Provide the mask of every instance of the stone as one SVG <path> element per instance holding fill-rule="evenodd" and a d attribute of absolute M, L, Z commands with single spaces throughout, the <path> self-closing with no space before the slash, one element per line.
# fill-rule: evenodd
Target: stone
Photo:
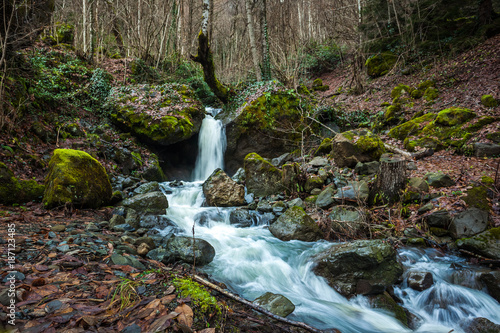
<path fill-rule="evenodd" d="M 279 239 L 284 241 L 295 240 L 299 240 L 309 242 L 311 242 L 323 239 L 323 234 L 319 227 L 311 217 L 305 213 L 304 209 L 296 206 L 290 208 L 273 223 L 270 224 L 269 229 L 272 234 Z"/>
<path fill-rule="evenodd" d="M 332 230 L 338 236 L 336 237 L 344 239 L 347 237 L 352 239 L 358 237 L 363 237 L 367 228 L 368 216 L 367 212 L 363 209 L 354 207 L 346 206 L 337 206 L 332 208 L 329 218 L 331 222 L 330 226 Z"/>
<path fill-rule="evenodd" d="M 203 192 L 205 196 L 206 202 L 209 206 L 227 207 L 240 206 L 245 204 L 245 189 L 243 185 L 239 185 L 233 180 L 222 170 L 219 168 L 213 172 L 203 184 Z"/>
<path fill-rule="evenodd" d="M 457 245 L 460 249 L 464 249 L 484 256 L 496 260 L 500 260 L 500 227 L 496 227 L 488 230 L 476 235 L 469 238 L 458 239 L 456 242 Z"/>
<path fill-rule="evenodd" d="M 253 303 L 260 306 L 274 314 L 281 317 L 285 317 L 292 313 L 296 309 L 293 303 L 283 295 L 275 294 L 268 292 L 255 299 Z"/>
<path fill-rule="evenodd" d="M 498 270 L 491 270 L 493 271 L 484 272 L 479 275 L 479 279 L 486 287 L 488 291 L 489 295 L 499 302 L 500 302 L 500 271 Z"/>
<path fill-rule="evenodd" d="M 311 195 L 315 196 L 319 195 L 322 191 L 320 188 L 314 188 L 310 191 Z"/>
<path fill-rule="evenodd" d="M 13 298 L 9 296 L 10 291 L 11 292 L 9 288 L 4 288 L 4 289 L 0 291 L 0 304 L 5 305 L 3 306 L 8 306 L 11 304 L 10 301 Z"/>
<path fill-rule="evenodd" d="M 49 164 L 48 173 L 45 179 L 45 190 L 43 198 L 44 205 L 49 208 L 71 204 L 76 207 L 98 208 L 109 203 L 112 195 L 112 189 L 105 169 L 98 161 L 85 152 L 77 150 L 67 149 L 55 149 Z"/>
<path fill-rule="evenodd" d="M 304 208 L 304 203 L 302 199 L 300 198 L 296 198 L 287 202 L 289 208 L 294 207 L 292 206 L 297 206 L 303 208 Z"/>
<path fill-rule="evenodd" d="M 24 274 L 22 272 L 14 271 L 9 271 L 7 275 L 2 279 L 2 282 L 5 283 L 12 280 L 12 278 L 15 278 L 15 281 L 22 281 L 26 278 Z"/>
<path fill-rule="evenodd" d="M 135 323 L 132 324 L 124 328 L 121 332 L 122 333 L 141 333 L 142 331 L 141 327 Z"/>
<path fill-rule="evenodd" d="M 141 214 L 165 214 L 168 207 L 168 202 L 166 197 L 162 192 L 158 191 L 144 194 L 140 194 L 124 200 L 120 204 L 128 208 L 131 208 Z"/>
<path fill-rule="evenodd" d="M 431 202 L 428 203 L 420 207 L 417 212 L 419 216 L 420 215 L 424 214 L 434 209 L 434 204 Z"/>
<path fill-rule="evenodd" d="M 66 226 L 64 225 L 56 225 L 52 227 L 51 230 L 55 232 L 64 232 L 66 230 Z"/>
<path fill-rule="evenodd" d="M 437 188 L 442 187 L 449 187 L 455 185 L 455 181 L 452 180 L 450 176 L 441 172 L 430 172 L 432 173 L 427 173 L 424 178 L 430 186 L 437 187 Z"/>
<path fill-rule="evenodd" d="M 334 188 L 334 186 L 328 186 L 317 196 L 315 204 L 319 207 L 323 209 L 327 209 L 333 206 L 335 202 L 334 198 L 333 198 L 336 192 Z"/>
<path fill-rule="evenodd" d="M 148 252 L 146 256 L 147 258 L 160 262 L 168 262 L 170 254 L 169 253 L 165 248 L 161 247 L 159 247 Z"/>
<path fill-rule="evenodd" d="M 137 254 L 142 256 L 146 256 L 151 250 L 151 248 L 146 243 L 142 243 L 138 246 L 137 250 Z"/>
<path fill-rule="evenodd" d="M 146 268 L 142 263 L 132 256 L 124 256 L 117 254 L 112 254 L 110 258 L 111 262 L 115 265 L 128 265 L 132 267 L 136 268 L 140 270 L 145 270 Z"/>
<path fill-rule="evenodd" d="M 232 179 L 238 184 L 244 184 L 246 176 L 245 171 L 243 168 L 239 168 L 236 172 L 232 177 L 231 179 Z"/>
<path fill-rule="evenodd" d="M 136 229 L 140 228 L 140 217 L 139 215 L 135 210 L 131 208 L 127 208 L 127 211 L 125 219 L 125 223 L 129 224 L 132 227 Z"/>
<path fill-rule="evenodd" d="M 346 167 L 353 168 L 360 162 L 364 163 L 366 162 L 377 161 L 384 152 L 385 154 L 385 146 L 378 136 L 367 130 L 354 130 L 335 135 L 332 144 L 332 155 L 337 166 L 342 168 Z"/>
<path fill-rule="evenodd" d="M 149 248 L 149 249 L 153 249 L 157 247 L 156 246 L 154 241 L 151 237 L 143 236 L 145 237 L 141 237 L 137 238 L 134 242 L 134 245 L 139 246 L 142 244 L 146 244 Z"/>
<path fill-rule="evenodd" d="M 421 178 L 417 177 L 412 177 L 414 178 L 410 178 L 408 182 L 408 186 L 415 190 L 422 192 L 428 192 L 429 190 L 429 186 L 427 182 Z"/>
<path fill-rule="evenodd" d="M 363 203 L 367 200 L 369 195 L 369 191 L 368 184 L 364 181 L 351 181 L 353 182 L 348 182 L 347 186 L 342 187 L 338 188 L 337 192 L 334 196 L 334 198 L 337 202 L 342 203 L 346 202 L 353 203 Z"/>
<path fill-rule="evenodd" d="M 488 223 L 488 212 L 481 210 L 477 208 L 470 208 L 462 212 L 455 215 L 450 225 L 449 230 L 452 236 L 456 239 L 460 238 L 469 237 L 480 233 L 486 230 Z"/>
<path fill-rule="evenodd" d="M 372 77 L 376 77 L 381 76 L 386 74 L 390 71 L 397 61 L 397 57 L 391 52 L 385 52 L 383 53 L 374 55 L 367 59 L 365 63 L 365 67 L 367 70 L 367 74 Z"/>
<path fill-rule="evenodd" d="M 476 142 L 473 146 L 475 156 L 478 157 L 496 157 L 500 156 L 500 145 L 495 143 L 485 143 Z"/>
<path fill-rule="evenodd" d="M 486 318 L 478 317 L 479 318 L 461 320 L 460 327 L 463 329 L 464 333 L 496 333 L 500 332 L 500 325 L 493 322 Z"/>
<path fill-rule="evenodd" d="M 224 216 L 220 211 L 216 210 L 209 210 L 207 211 L 203 211 L 197 214 L 193 217 L 194 220 L 197 224 L 202 226 L 209 225 L 209 223 L 214 222 L 223 223 L 224 221 Z"/>
<path fill-rule="evenodd" d="M 117 254 L 121 254 L 125 253 L 135 255 L 137 254 L 137 251 L 133 246 L 122 244 L 115 247 L 116 251 Z"/>
<path fill-rule="evenodd" d="M 315 156 L 308 164 L 314 167 L 323 167 L 329 164 L 328 160 L 326 158 L 319 156 Z"/>
<path fill-rule="evenodd" d="M 408 317 L 406 312 L 404 308 L 398 304 L 396 302 L 389 292 L 385 291 L 384 293 L 376 295 L 369 296 L 369 301 L 373 308 L 382 309 L 389 312 L 393 314 L 395 318 L 399 320 L 404 326 L 408 326 Z"/>
<path fill-rule="evenodd" d="M 171 220 L 167 217 L 162 215 L 145 215 L 140 218 L 139 226 L 142 228 L 148 229 L 157 228 L 161 230 L 166 228 L 170 226 L 176 226 L 176 224 Z"/>
<path fill-rule="evenodd" d="M 282 183 L 282 172 L 267 161 L 255 153 L 249 153 L 244 160 L 244 166 L 246 177 L 246 183 L 247 191 L 254 194 L 257 197 L 262 197 L 279 193 L 284 190 Z"/>
<path fill-rule="evenodd" d="M 415 290 L 420 291 L 426 290 L 432 286 L 434 282 L 433 280 L 433 276 L 431 272 L 410 272 L 408 275 L 408 283 L 409 287 Z"/>
<path fill-rule="evenodd" d="M 272 206 L 272 211 L 274 215 L 279 216 L 284 213 L 287 209 L 288 208 L 286 204 L 282 201 L 276 201 Z"/>
<path fill-rule="evenodd" d="M 307 178 L 306 182 L 304 186 L 304 191 L 310 193 L 311 193 L 312 190 L 316 189 L 320 189 L 322 188 L 324 183 L 324 179 L 320 176 L 314 175 L 312 176 Z"/>
<path fill-rule="evenodd" d="M 151 192 L 154 192 L 161 191 L 160 187 L 158 182 L 154 181 L 153 182 L 149 182 L 141 185 L 134 189 L 133 194 L 134 195 L 143 194 Z"/>
<path fill-rule="evenodd" d="M 361 163 L 363 162 L 358 162 L 354 168 L 354 172 L 359 175 L 372 175 L 377 173 L 381 164 L 377 161 L 371 161 L 373 162 Z"/>
<path fill-rule="evenodd" d="M 69 245 L 65 244 L 63 245 L 57 246 L 56 249 L 61 252 L 65 253 L 69 251 L 70 249 Z"/>
<path fill-rule="evenodd" d="M 452 219 L 448 211 L 446 210 L 439 210 L 430 214 L 425 218 L 426 222 L 429 227 L 445 228 L 447 229 L 452 221 Z"/>
<path fill-rule="evenodd" d="M 204 240 L 196 238 L 194 240 L 194 247 L 193 245 L 193 238 L 184 236 L 174 236 L 169 239 L 166 245 L 168 262 L 162 261 L 165 263 L 171 262 L 177 260 L 190 264 L 196 263 L 197 266 L 203 266 L 210 263 L 213 259 L 215 255 L 215 249 L 211 244 Z M 194 255 L 193 253 L 193 249 L 194 248 Z"/>
<path fill-rule="evenodd" d="M 266 200 L 261 200 L 257 205 L 257 211 L 261 213 L 265 213 L 272 212 L 272 207 L 270 203 Z"/>
<path fill-rule="evenodd" d="M 496 107 L 499 105 L 499 101 L 492 96 L 493 95 L 482 95 L 481 100 L 481 104 L 486 107 Z"/>
<path fill-rule="evenodd" d="M 280 167 L 289 160 L 290 156 L 290 153 L 284 153 L 278 157 L 274 158 L 271 160 L 271 164 L 276 167 Z"/>
<path fill-rule="evenodd" d="M 113 215 L 109 222 L 109 228 L 113 229 L 114 227 L 118 225 L 125 224 L 125 219 L 123 216 L 119 215 Z"/>
<path fill-rule="evenodd" d="M 382 293 L 390 286 L 400 279 L 403 272 L 402 266 L 397 260 L 396 253 L 390 244 L 381 240 L 362 240 L 349 243 L 335 245 L 319 253 L 313 257 L 314 265 L 313 271 L 318 275 L 324 277 L 331 286 L 344 296 L 351 296 L 357 294 L 365 295 Z"/>
<path fill-rule="evenodd" d="M 98 232 L 100 229 L 95 223 L 91 222 L 89 222 L 86 227 L 85 230 L 91 232 Z"/>

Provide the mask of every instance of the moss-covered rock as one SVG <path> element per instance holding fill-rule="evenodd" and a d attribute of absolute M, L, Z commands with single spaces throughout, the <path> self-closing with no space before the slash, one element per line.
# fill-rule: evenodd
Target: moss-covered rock
<path fill-rule="evenodd" d="M 312 84 L 312 90 L 315 91 L 325 91 L 329 89 L 329 86 L 327 85 L 323 85 L 323 83 L 322 79 L 318 78 L 314 80 Z"/>
<path fill-rule="evenodd" d="M 499 120 L 499 118 L 490 116 L 484 116 L 480 118 L 474 123 L 465 128 L 465 131 L 470 132 L 474 132 L 478 131 L 484 127 Z"/>
<path fill-rule="evenodd" d="M 385 112 L 384 115 L 384 120 L 386 124 L 388 124 L 396 122 L 399 120 L 399 114 L 398 114 L 401 110 L 400 104 L 396 104 L 387 107 Z"/>
<path fill-rule="evenodd" d="M 424 91 L 428 88 L 433 87 L 435 87 L 435 81 L 431 80 L 427 80 L 417 85 L 417 88 L 422 91 Z"/>
<path fill-rule="evenodd" d="M 474 252 L 493 259 L 500 260 L 500 226 L 483 232 L 479 234 L 469 238 L 463 238 L 456 241 L 456 243 L 459 248 Z"/>
<path fill-rule="evenodd" d="M 264 159 L 256 153 L 249 153 L 244 160 L 244 166 L 246 178 L 246 184 L 248 192 L 253 194 L 258 197 L 276 194 L 284 190 L 282 182 L 282 171 L 272 165 L 271 163 Z"/>
<path fill-rule="evenodd" d="M 184 85 L 166 84 L 160 86 L 150 85 L 138 85 L 113 88 L 108 97 L 107 106 L 110 110 L 110 117 L 115 124 L 123 129 L 132 133 L 139 138 L 151 144 L 168 145 L 185 140 L 199 132 L 204 115 L 204 108 L 191 89 Z"/>
<path fill-rule="evenodd" d="M 422 116 L 409 121 L 395 127 L 390 130 L 388 134 L 391 137 L 396 138 L 400 140 L 403 140 L 409 136 L 417 134 L 424 126 L 426 124 L 431 121 L 435 119 L 436 115 L 432 113 L 429 113 Z"/>
<path fill-rule="evenodd" d="M 10 169 L 4 164 L 0 162 L 0 203 L 5 205 L 18 204 L 22 204 L 31 201 L 41 201 L 45 187 L 39 184 L 34 180 L 18 180 Z"/>
<path fill-rule="evenodd" d="M 333 147 L 332 154 L 336 164 L 340 167 L 355 167 L 358 162 L 368 162 L 378 160 L 383 153 L 385 153 L 385 146 L 378 136 L 367 130 L 363 129 L 349 131 L 336 135 L 332 143 Z"/>
<path fill-rule="evenodd" d="M 490 202 L 488 199 L 488 190 L 486 186 L 475 186 L 467 190 L 467 195 L 462 198 L 469 206 L 478 208 L 484 211 L 488 211 L 491 209 Z"/>
<path fill-rule="evenodd" d="M 490 133 L 486 135 L 486 138 L 490 140 L 491 140 L 496 143 L 500 143 L 500 132 L 492 132 L 494 133 Z"/>
<path fill-rule="evenodd" d="M 410 94 L 413 90 L 410 86 L 402 84 L 400 84 L 393 88 L 393 89 L 391 92 L 391 96 L 393 99 L 396 98 L 400 97 L 403 93 Z"/>
<path fill-rule="evenodd" d="M 445 109 L 439 112 L 435 120 L 435 124 L 443 126 L 449 126 L 449 127 L 463 124 L 468 121 L 475 117 L 476 115 L 472 110 L 464 108 L 454 107 L 450 107 L 452 108 Z"/>
<path fill-rule="evenodd" d="M 309 193 L 314 189 L 320 189 L 322 188 L 324 183 L 324 179 L 322 177 L 315 175 L 311 177 L 308 177 L 304 186 L 304 190 L 308 193 Z"/>
<path fill-rule="evenodd" d="M 367 70 L 367 74 L 372 77 L 378 77 L 387 74 L 392 68 L 395 65 L 397 58 L 393 53 L 389 52 L 378 54 L 371 57 L 366 61 L 365 66 Z"/>
<path fill-rule="evenodd" d="M 332 150 L 332 139 L 330 138 L 325 138 L 317 149 L 314 154 L 314 156 L 318 156 L 325 155 L 329 154 Z"/>
<path fill-rule="evenodd" d="M 403 325 L 408 326 L 408 318 L 404 308 L 398 304 L 396 302 L 390 295 L 387 291 L 383 293 L 369 298 L 370 302 L 373 307 L 385 310 L 390 312 L 394 314 L 395 318 L 400 321 Z"/>
<path fill-rule="evenodd" d="M 423 96 L 425 100 L 429 102 L 433 101 L 439 97 L 439 93 L 437 89 L 433 87 L 428 87 L 424 92 Z"/>
<path fill-rule="evenodd" d="M 483 106 L 488 107 L 497 107 L 499 104 L 498 100 L 497 100 L 491 95 L 483 95 L 481 98 L 481 102 Z"/>
<path fill-rule="evenodd" d="M 290 208 L 274 222 L 269 227 L 270 232 L 279 239 L 285 241 L 294 240 L 298 240 L 310 242 L 319 240 L 323 238 L 323 234 L 316 223 L 304 210 L 304 209 L 298 206 L 295 206 Z"/>
<path fill-rule="evenodd" d="M 56 149 L 49 163 L 49 168 L 48 173 L 45 179 L 45 190 L 43 198 L 43 203 L 49 208 L 70 204 L 80 207 L 98 208 L 110 202 L 112 191 L 110 183 L 104 167 L 95 159 L 85 152 L 77 150 L 67 149 Z"/>

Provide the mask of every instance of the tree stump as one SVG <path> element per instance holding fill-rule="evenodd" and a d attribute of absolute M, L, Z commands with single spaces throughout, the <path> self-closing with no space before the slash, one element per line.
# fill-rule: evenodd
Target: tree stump
<path fill-rule="evenodd" d="M 376 202 L 379 198 L 385 202 L 395 202 L 399 200 L 401 192 L 405 188 L 407 181 L 407 162 L 403 156 L 394 154 L 383 154 L 380 159 L 380 167 L 377 175 L 377 179 L 375 188 Z"/>

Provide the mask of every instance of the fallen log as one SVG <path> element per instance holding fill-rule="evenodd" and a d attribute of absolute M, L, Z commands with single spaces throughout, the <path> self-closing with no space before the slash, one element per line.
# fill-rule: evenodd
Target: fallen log
<path fill-rule="evenodd" d="M 214 284 L 208 281 L 197 275 L 193 275 L 192 277 L 195 281 L 204 285 L 224 295 L 250 307 L 255 310 L 267 316 L 279 321 L 293 326 L 302 328 L 310 332 L 317 333 L 323 333 L 323 331 L 319 330 L 308 325 L 302 322 L 298 322 L 294 321 L 278 316 L 263 308 L 226 290 L 225 290 Z M 335 329 L 328 332 L 337 333 L 341 332 Z"/>

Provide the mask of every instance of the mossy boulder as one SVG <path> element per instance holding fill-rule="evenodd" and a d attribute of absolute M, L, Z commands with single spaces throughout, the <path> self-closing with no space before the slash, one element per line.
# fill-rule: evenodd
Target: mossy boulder
<path fill-rule="evenodd" d="M 165 195 L 160 191 L 150 192 L 136 195 L 130 198 L 123 200 L 120 205 L 134 210 L 140 214 L 165 214 L 168 207 L 168 201 Z"/>
<path fill-rule="evenodd" d="M 423 94 L 424 96 L 424 91 L 423 91 L 419 89 L 414 89 L 416 90 L 413 90 L 410 94 L 413 99 L 418 99 L 422 98 Z"/>
<path fill-rule="evenodd" d="M 323 85 L 323 83 L 322 79 L 318 78 L 319 79 L 315 79 L 312 84 L 312 90 L 315 91 L 325 91 L 329 89 L 329 86 L 327 85 Z"/>
<path fill-rule="evenodd" d="M 497 260 L 500 260 L 500 226 L 483 232 L 479 234 L 469 238 L 463 238 L 456 241 L 457 246 L 461 249 L 463 249 L 477 253 L 489 258 Z"/>
<path fill-rule="evenodd" d="M 483 106 L 488 107 L 497 107 L 499 104 L 498 100 L 497 100 L 491 95 L 483 95 L 481 98 L 481 102 Z"/>
<path fill-rule="evenodd" d="M 334 138 L 332 144 L 333 149 L 332 154 L 336 164 L 340 167 L 346 167 L 354 168 L 358 162 L 369 162 L 378 160 L 382 154 L 386 151 L 383 143 L 379 137 L 368 130 L 360 129 L 337 134 Z"/>
<path fill-rule="evenodd" d="M 409 121 L 395 127 L 390 130 L 388 134 L 389 136 L 400 140 L 404 140 L 408 136 L 417 134 L 423 128 L 425 124 L 435 119 L 436 115 L 432 113 L 429 113 L 422 116 Z"/>
<path fill-rule="evenodd" d="M 393 88 L 393 89 L 391 92 L 391 96 L 393 99 L 396 98 L 400 97 L 403 93 L 410 94 L 413 90 L 410 86 L 402 84 L 400 84 Z"/>
<path fill-rule="evenodd" d="M 244 160 L 244 167 L 246 178 L 246 183 L 247 191 L 258 197 L 276 194 L 284 190 L 282 182 L 282 171 L 275 167 L 269 162 L 256 153 L 249 153 Z"/>
<path fill-rule="evenodd" d="M 476 115 L 472 110 L 464 108 L 456 107 L 450 107 L 452 108 L 445 109 L 439 112 L 435 120 L 436 125 L 446 126 L 450 127 L 463 124 L 468 121 L 475 117 Z"/>
<path fill-rule="evenodd" d="M 401 111 L 401 107 L 400 104 L 396 104 L 387 107 L 384 114 L 384 120 L 385 124 L 388 124 L 397 122 L 399 119 L 399 112 Z"/>
<path fill-rule="evenodd" d="M 371 57 L 366 61 L 365 66 L 367 70 L 367 74 L 372 77 L 378 77 L 387 74 L 393 67 L 397 61 L 397 57 L 393 53 L 389 52 L 378 54 Z"/>
<path fill-rule="evenodd" d="M 95 159 L 87 153 L 82 151 L 69 149 L 56 149 L 49 163 L 48 173 L 45 179 L 45 189 L 43 199 L 45 206 L 49 208 L 70 204 L 79 207 L 98 208 L 109 203 L 112 195 L 112 189 L 106 172 L 103 166 Z"/>
<path fill-rule="evenodd" d="M 425 100 L 429 102 L 433 101 L 439 97 L 439 93 L 437 89 L 433 87 L 428 87 L 424 92 L 423 96 Z"/>
<path fill-rule="evenodd" d="M 304 211 L 304 209 L 298 206 L 293 206 L 287 210 L 274 222 L 270 224 L 269 229 L 272 234 L 277 238 L 284 241 L 299 240 L 309 242 L 317 241 L 323 238 L 323 234 L 316 222 Z"/>
<path fill-rule="evenodd" d="M 314 156 L 318 156 L 325 155 L 329 154 L 332 150 L 332 139 L 330 138 L 325 138 L 317 149 L 314 154 Z"/>
<path fill-rule="evenodd" d="M 11 170 L 4 164 L 0 162 L 0 203 L 5 205 L 18 204 L 22 204 L 31 201 L 40 201 L 43 196 L 45 186 L 39 184 L 34 180 L 20 180 L 16 178 Z"/>
<path fill-rule="evenodd" d="M 381 240 L 362 240 L 333 246 L 315 256 L 313 260 L 315 264 L 313 270 L 316 274 L 325 278 L 330 286 L 331 286 L 344 296 L 351 296 L 357 294 L 369 295 L 372 294 L 380 294 L 384 292 L 386 288 L 394 284 L 401 276 L 403 272 L 401 264 L 397 262 L 396 252 L 389 243 Z"/>
<path fill-rule="evenodd" d="M 110 111 L 109 116 L 117 126 L 131 133 L 147 143 L 165 146 L 188 139 L 199 132 L 204 115 L 204 108 L 191 89 L 184 85 L 166 84 L 157 86 L 145 84 L 113 88 L 109 94 L 106 106 Z"/>
<path fill-rule="evenodd" d="M 427 80 L 417 85 L 417 89 L 422 90 L 420 91 L 425 91 L 426 89 L 431 87 L 435 87 L 435 81 L 431 80 Z"/>
<path fill-rule="evenodd" d="M 462 198 L 470 207 L 475 207 L 481 210 L 485 211 L 489 211 L 491 208 L 490 202 L 488 198 L 488 188 L 485 186 L 474 186 L 466 191 L 466 196 Z"/>

